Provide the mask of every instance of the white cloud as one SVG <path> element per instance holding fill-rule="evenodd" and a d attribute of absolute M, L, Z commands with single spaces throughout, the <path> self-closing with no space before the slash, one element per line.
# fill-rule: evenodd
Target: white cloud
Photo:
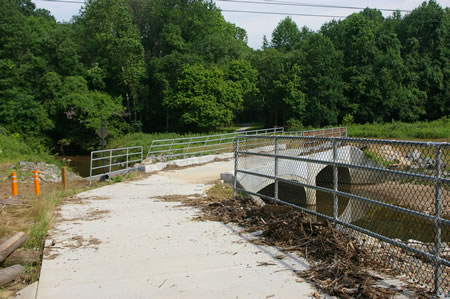
<path fill-rule="evenodd" d="M 287 16 L 283 15 L 255 14 L 229 12 L 222 12 L 226 20 L 246 30 L 248 34 L 248 41 L 249 46 L 256 49 L 261 47 L 264 33 L 270 42 L 272 32 L 279 22 Z M 250 4 L 244 4 L 220 2 L 216 2 L 216 5 L 222 9 L 275 12 L 285 12 L 292 13 L 332 15 L 341 15 L 346 16 L 356 11 L 347 9 L 303 7 Z M 321 0 L 320 2 L 312 1 L 303 1 L 317 4 L 346 6 L 369 7 L 411 10 L 420 5 L 424 1 L 420 0 L 398 0 L 394 1 L 382 0 L 375 1 L 371 0 L 341 0 L 338 2 L 331 0 Z M 58 21 L 69 21 L 73 15 L 78 14 L 82 4 L 62 3 L 52 3 L 40 0 L 35 0 L 37 8 L 44 8 L 50 11 Z M 291 16 L 300 28 L 306 26 L 314 30 L 318 30 L 324 23 L 332 20 L 332 18 L 297 16 Z M 450 6 L 450 0 L 439 0 L 438 3 L 443 7 Z M 389 12 L 384 12 L 385 16 L 391 15 Z"/>

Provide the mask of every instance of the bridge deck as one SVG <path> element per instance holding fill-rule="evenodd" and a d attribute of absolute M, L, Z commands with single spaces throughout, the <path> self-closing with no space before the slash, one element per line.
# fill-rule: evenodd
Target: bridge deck
<path fill-rule="evenodd" d="M 305 262 L 297 258 L 279 260 L 273 257 L 280 254 L 277 249 L 256 246 L 237 233 L 235 227 L 216 222 L 200 222 L 191 220 L 197 211 L 190 207 L 179 207 L 177 203 L 161 201 L 154 197 L 169 195 L 186 195 L 204 192 L 207 183 L 216 180 L 221 172 L 233 169 L 233 161 L 213 163 L 198 167 L 181 170 L 163 172 L 138 181 L 115 184 L 83 193 L 77 196 L 77 200 L 66 202 L 61 208 L 59 221 L 50 233 L 43 263 L 37 298 L 235 298 L 300 298 L 312 295 L 314 289 L 305 282 L 298 283 L 292 269 L 300 270 L 305 268 Z M 257 266 L 264 261 L 275 265 Z"/>

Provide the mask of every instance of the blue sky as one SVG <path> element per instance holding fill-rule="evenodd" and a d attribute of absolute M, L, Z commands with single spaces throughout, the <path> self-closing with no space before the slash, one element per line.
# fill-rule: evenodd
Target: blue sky
<path fill-rule="evenodd" d="M 246 30 L 248 35 L 248 42 L 249 46 L 256 49 L 261 47 L 263 36 L 265 34 L 270 42 L 271 33 L 280 21 L 286 17 L 286 15 L 253 14 L 230 12 L 222 12 L 226 20 Z M 259 4 L 216 2 L 217 6 L 226 10 L 238 10 L 259 11 L 301 14 L 316 14 L 342 16 L 346 16 L 359 10 L 345 9 L 287 6 L 265 5 Z M 310 3 L 330 5 L 379 8 L 411 10 L 422 4 L 423 0 L 379 0 L 375 1 L 363 0 L 342 0 L 338 1 L 328 0 L 322 0 L 318 1 L 308 0 L 303 1 L 297 0 L 278 0 L 284 2 Z M 63 3 L 52 3 L 47 1 L 37 0 L 32 0 L 38 8 L 44 8 L 50 11 L 53 16 L 59 21 L 69 21 L 73 15 L 78 14 L 82 4 Z M 326 22 L 333 18 L 323 17 L 290 16 L 297 24 L 299 28 L 306 26 L 314 30 L 318 29 Z M 437 2 L 443 7 L 450 7 L 450 0 L 438 0 Z M 385 16 L 391 15 L 389 12 L 384 12 Z M 260 1 L 264 2 L 264 0 L 252 0 L 255 1 Z"/>

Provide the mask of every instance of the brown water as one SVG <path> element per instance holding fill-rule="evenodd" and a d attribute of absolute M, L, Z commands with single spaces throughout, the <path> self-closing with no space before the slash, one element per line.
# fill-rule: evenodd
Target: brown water
<path fill-rule="evenodd" d="M 61 159 L 69 159 L 71 160 L 67 163 L 72 169 L 73 171 L 82 177 L 89 177 L 90 165 L 90 156 L 88 155 L 81 155 L 79 156 L 60 156 Z"/>

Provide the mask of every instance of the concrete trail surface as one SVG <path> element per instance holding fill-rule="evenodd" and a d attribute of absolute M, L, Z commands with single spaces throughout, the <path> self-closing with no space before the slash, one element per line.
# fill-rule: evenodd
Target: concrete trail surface
<path fill-rule="evenodd" d="M 160 200 L 155 196 L 203 194 L 210 183 L 218 179 L 220 172 L 232 170 L 233 166 L 231 162 L 216 162 L 186 169 L 161 172 L 140 180 L 115 184 L 79 194 L 75 200 L 68 201 L 61 206 L 59 219 L 50 232 L 47 241 L 37 295 L 38 299 L 65 298 L 272 298 L 300 298 L 309 297 L 316 291 L 308 284 L 298 280 L 292 270 L 302 270 L 307 266 L 305 261 L 288 254 L 281 260 L 274 257 L 281 254 L 276 248 L 258 246 L 248 241 L 249 235 L 240 235 L 238 227 L 216 222 L 191 221 L 199 211 L 192 207 L 181 207 L 179 203 Z"/>

